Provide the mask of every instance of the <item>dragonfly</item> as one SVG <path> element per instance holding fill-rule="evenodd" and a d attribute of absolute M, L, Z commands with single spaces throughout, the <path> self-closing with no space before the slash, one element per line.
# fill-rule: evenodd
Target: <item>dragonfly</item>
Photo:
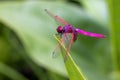
<path fill-rule="evenodd" d="M 45 12 L 54 19 L 58 22 L 63 24 L 65 26 L 61 26 L 61 25 L 56 28 L 58 29 L 56 29 L 59 36 L 60 34 L 61 38 L 61 39 L 56 47 L 53 52 L 53 56 L 55 52 L 60 45 L 60 44 L 64 43 L 65 45 L 65 41 L 68 42 L 69 42 L 67 46 L 66 47 L 67 50 L 66 51 L 65 58 L 64 56 L 64 61 L 66 61 L 69 53 L 70 51 L 70 49 L 74 41 L 75 43 L 76 39 L 77 41 L 78 35 L 83 35 L 91 37 L 99 38 L 103 38 L 107 37 L 103 34 L 95 33 L 86 31 L 79 28 L 74 27 L 66 21 L 57 15 L 54 14 L 46 9 L 45 8 Z M 71 34 L 70 38 L 69 35 L 69 34 Z"/>

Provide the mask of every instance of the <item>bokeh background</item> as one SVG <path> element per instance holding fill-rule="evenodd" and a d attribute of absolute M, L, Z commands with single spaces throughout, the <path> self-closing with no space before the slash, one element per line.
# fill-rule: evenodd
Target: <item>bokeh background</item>
<path fill-rule="evenodd" d="M 104 0 L 35 0 L 25 0 L 19 1 L 15 0 L 13 1 L 0 1 L 0 80 L 69 80 L 69 77 L 65 68 L 63 60 L 59 50 L 55 58 L 52 58 L 52 53 L 57 43 L 56 39 L 52 36 L 56 33 L 56 29 L 60 24 L 58 23 L 45 12 L 44 9 L 47 9 L 53 13 L 60 16 L 61 17 L 67 21 L 72 25 L 81 29 L 97 33 L 105 34 L 107 38 L 101 39 L 100 39 L 79 35 L 78 39 L 73 45 L 71 49 L 70 53 L 75 62 L 81 69 L 83 73 L 87 78 L 89 80 L 118 80 L 113 78 L 113 74 L 119 76 L 119 64 L 120 66 L 118 59 L 119 56 L 115 58 L 115 55 L 119 54 L 120 51 L 115 51 L 119 48 L 120 48 L 118 43 L 115 42 L 119 41 L 120 40 L 115 41 L 115 39 L 117 39 L 113 33 L 115 33 L 116 32 L 112 31 L 111 24 L 114 19 L 110 20 L 112 15 L 114 16 L 110 7 L 112 0 L 110 0 L 111 2 Z M 118 22 L 120 22 L 120 16 L 118 16 Z M 119 1 L 115 3 L 114 4 L 120 4 Z M 116 29 L 119 33 L 120 28 Z M 112 7 L 113 10 L 116 7 Z M 115 14 L 116 18 L 118 14 Z M 113 44 L 116 43 L 118 47 L 117 46 Z M 109 37 L 112 36 L 114 37 Z M 114 50 L 113 52 L 112 49 Z"/>

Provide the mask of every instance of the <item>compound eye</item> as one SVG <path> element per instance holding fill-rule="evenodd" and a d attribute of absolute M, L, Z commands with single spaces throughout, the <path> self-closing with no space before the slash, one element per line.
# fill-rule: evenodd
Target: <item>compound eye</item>
<path fill-rule="evenodd" d="M 57 31 L 58 33 L 62 33 L 63 31 L 63 30 L 62 26 L 58 26 Z"/>

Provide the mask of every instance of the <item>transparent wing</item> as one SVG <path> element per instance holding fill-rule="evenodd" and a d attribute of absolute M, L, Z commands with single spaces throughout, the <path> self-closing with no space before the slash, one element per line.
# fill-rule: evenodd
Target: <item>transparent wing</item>
<path fill-rule="evenodd" d="M 65 35 L 65 37 L 64 44 L 67 50 L 66 49 L 66 53 L 64 57 L 64 62 L 66 62 L 68 55 L 70 52 L 71 47 L 73 43 L 73 39 L 74 37 L 73 33 L 67 33 L 63 35 Z"/>
<path fill-rule="evenodd" d="M 55 34 L 54 37 L 58 40 L 58 43 L 54 50 L 52 54 L 52 58 L 55 58 L 58 54 L 60 49 L 61 43 L 62 45 L 65 39 L 65 36 L 62 36 L 58 34 Z M 60 40 L 57 39 L 59 37 Z M 56 38 L 56 36 L 57 36 L 57 37 Z"/>
<path fill-rule="evenodd" d="M 64 25 L 68 25 L 69 23 L 63 19 L 56 15 L 55 15 L 51 12 L 46 9 L 45 8 L 45 12 L 54 19 L 58 22 L 63 24 Z"/>
<path fill-rule="evenodd" d="M 63 43 L 66 48 L 67 48 L 69 44 L 72 37 L 72 33 L 66 33 L 62 36 L 65 37 Z"/>
<path fill-rule="evenodd" d="M 56 38 L 58 41 L 59 42 L 54 51 L 53 56 L 54 56 L 58 53 L 57 50 L 59 49 L 57 48 L 63 47 L 64 49 L 65 51 L 66 49 L 66 54 L 64 56 L 64 61 L 66 62 L 68 55 L 70 51 L 70 49 L 72 45 L 73 41 L 73 36 L 74 38 L 73 34 L 69 33 L 65 33 L 62 35 L 62 39 L 59 40 Z M 62 46 L 63 45 L 65 46 Z M 57 52 L 57 53 L 56 53 L 56 52 Z"/>

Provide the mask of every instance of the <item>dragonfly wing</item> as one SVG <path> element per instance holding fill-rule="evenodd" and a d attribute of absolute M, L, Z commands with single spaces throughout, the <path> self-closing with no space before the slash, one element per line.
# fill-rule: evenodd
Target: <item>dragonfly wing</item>
<path fill-rule="evenodd" d="M 64 57 L 64 62 L 66 62 L 68 55 L 70 51 L 70 49 L 72 45 L 74 36 L 73 33 L 66 33 L 64 34 L 65 36 L 64 44 L 66 48 L 66 53 Z"/>
<path fill-rule="evenodd" d="M 49 15 L 58 22 L 59 22 L 65 25 L 68 25 L 69 23 L 65 21 L 65 20 L 60 17 L 56 15 L 55 15 L 51 12 L 46 9 L 45 10 L 48 15 Z"/>
<path fill-rule="evenodd" d="M 61 45 L 65 43 L 62 42 L 65 42 L 65 35 L 62 36 L 62 39 L 61 36 L 58 34 L 54 35 L 54 36 L 58 41 L 58 43 L 54 50 L 52 54 L 52 56 L 54 59 L 57 55 L 58 53 L 58 49 L 59 50 Z M 61 39 L 59 41 L 56 36 L 59 36 Z"/>
<path fill-rule="evenodd" d="M 58 41 L 59 42 L 55 49 L 53 53 L 53 58 L 56 54 L 56 50 L 60 47 L 62 47 L 65 51 L 66 52 L 64 56 L 64 61 L 66 62 L 68 55 L 70 51 L 71 46 L 73 42 L 73 36 L 75 35 L 71 34 L 65 33 L 62 35 L 62 37 L 60 41 L 55 35 L 55 37 Z"/>
<path fill-rule="evenodd" d="M 89 32 L 76 28 L 76 32 L 77 30 L 78 34 L 82 34 L 86 36 L 94 37 L 99 38 L 105 38 L 105 35 L 96 33 L 90 32 Z"/>
<path fill-rule="evenodd" d="M 56 58 L 56 56 L 57 56 L 59 52 L 58 51 L 60 46 L 59 42 L 52 53 L 52 58 Z"/>

